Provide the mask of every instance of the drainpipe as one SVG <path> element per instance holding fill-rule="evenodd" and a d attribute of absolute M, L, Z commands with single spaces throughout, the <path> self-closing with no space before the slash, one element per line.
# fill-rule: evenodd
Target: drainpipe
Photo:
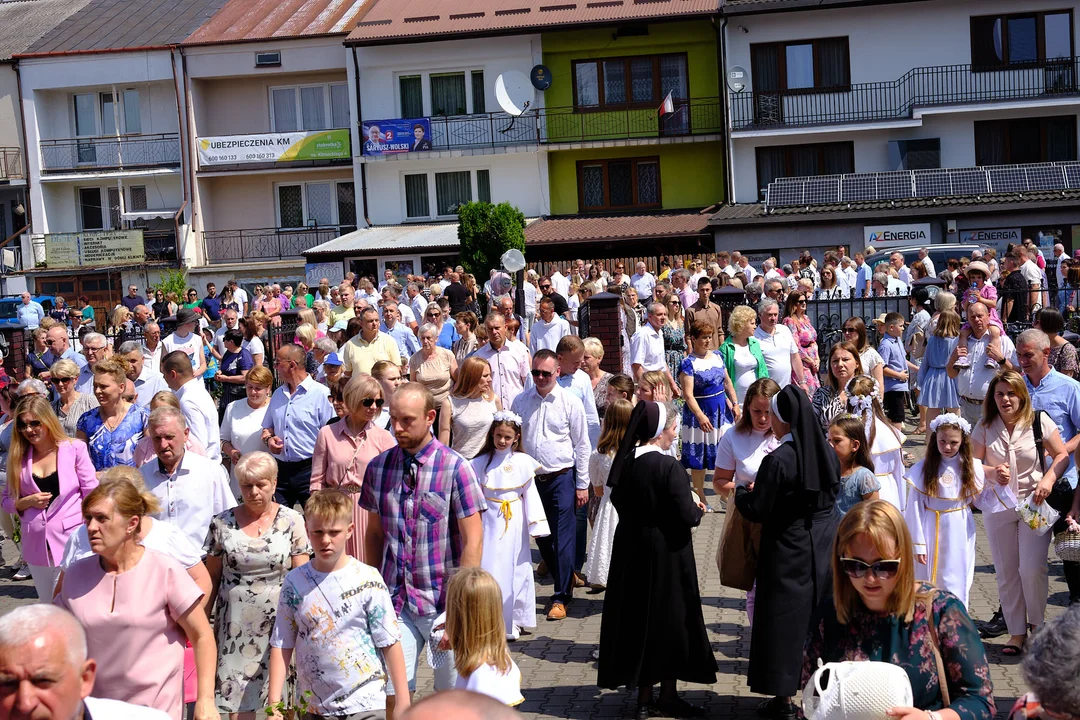
<path fill-rule="evenodd" d="M 184 161 L 187 150 L 186 135 L 186 130 L 187 126 L 184 121 L 184 114 L 181 110 L 181 100 L 179 79 L 177 75 L 175 56 L 177 47 L 174 45 L 170 47 L 170 57 L 174 82 L 174 90 L 177 104 L 178 126 L 178 135 L 181 146 L 181 151 L 180 155 L 181 163 L 182 195 L 182 200 L 185 201 L 189 199 L 188 179 L 186 170 L 188 163 Z"/>
<path fill-rule="evenodd" d="M 355 89 L 357 100 L 357 125 L 362 117 L 362 104 L 360 86 L 360 71 L 356 49 L 356 45 L 351 48 L 354 67 L 354 77 Z M 363 217 L 365 222 L 368 227 L 372 226 L 369 216 L 366 175 L 366 164 L 361 162 L 361 188 L 363 207 Z M 357 128 L 353 127 L 350 132 Z M 359 131 L 356 136 L 360 136 Z"/>
<path fill-rule="evenodd" d="M 725 179 L 723 191 L 723 201 L 725 205 L 732 203 L 733 193 L 734 172 L 731 164 L 732 152 L 730 144 L 730 123 L 728 97 L 726 80 L 727 76 L 726 49 L 726 30 L 728 23 L 728 18 L 722 15 L 723 21 L 717 32 L 718 63 L 720 74 L 720 103 L 723 119 L 722 161 L 725 173 Z M 719 10 L 723 15 L 723 6 Z"/>
<path fill-rule="evenodd" d="M 29 228 L 32 224 L 31 208 L 32 204 L 30 196 L 31 182 L 31 175 L 29 169 L 29 157 L 30 150 L 27 144 L 26 125 L 26 119 L 23 102 L 23 96 L 19 64 L 16 60 L 12 65 L 17 81 L 17 89 L 19 96 L 19 106 L 23 159 L 23 173 L 25 181 L 25 188 L 23 196 L 24 218 L 25 225 Z M 31 260 L 33 260 L 33 250 L 31 241 Z"/>

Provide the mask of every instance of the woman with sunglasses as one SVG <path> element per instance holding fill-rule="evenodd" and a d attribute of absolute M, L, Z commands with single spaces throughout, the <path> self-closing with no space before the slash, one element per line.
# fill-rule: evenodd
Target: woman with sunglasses
<path fill-rule="evenodd" d="M 199 306 L 198 293 L 195 288 L 189 288 L 186 292 L 185 297 L 185 301 L 182 305 L 183 308 L 192 309 L 192 310 Z"/>
<path fill-rule="evenodd" d="M 385 404 L 382 386 L 378 380 L 368 374 L 356 374 L 345 384 L 343 395 L 348 411 L 347 416 L 320 429 L 312 458 L 311 493 L 329 487 L 336 487 L 350 494 L 352 501 L 354 531 L 346 541 L 345 549 L 347 554 L 367 564 L 379 564 L 380 558 L 365 558 L 364 537 L 367 525 L 367 512 L 359 505 L 359 497 L 368 463 L 378 455 L 396 445 L 395 436 L 373 423 Z"/>
<path fill-rule="evenodd" d="M 861 373 L 873 377 L 877 384 L 877 388 L 884 388 L 884 377 L 883 372 L 885 363 L 881 356 L 869 341 L 866 324 L 861 317 L 856 316 L 845 320 L 842 326 L 843 340 L 851 342 L 859 352 Z"/>
<path fill-rule="evenodd" d="M 77 423 L 83 414 L 98 406 L 99 402 L 93 393 L 81 393 L 76 390 L 76 385 L 80 372 L 78 365 L 72 360 L 62 359 L 55 362 L 50 369 L 50 383 L 55 391 L 56 398 L 52 403 L 52 407 L 68 437 L 75 438 L 77 433 Z"/>
<path fill-rule="evenodd" d="M 821 385 L 819 377 L 820 367 L 820 359 L 817 338 L 817 332 L 806 313 L 807 305 L 807 296 L 798 290 L 788 294 L 785 304 L 783 323 L 789 328 L 799 347 L 799 352 L 804 368 L 804 376 L 808 393 L 811 398 Z M 826 266 L 825 270 L 833 269 L 832 266 Z"/>
<path fill-rule="evenodd" d="M 903 720 L 991 720 L 995 715 L 992 684 L 984 647 L 962 602 L 954 596 L 915 579 L 912 540 L 901 513 L 890 504 L 881 500 L 857 505 L 846 514 L 838 527 L 831 557 L 833 598 L 820 606 L 811 625 L 803 660 L 802 683 L 806 683 L 818 667 L 818 662 L 879 661 L 902 667 L 909 675 L 915 707 L 894 707 L 887 716 Z M 935 657 L 940 653 L 944 673 L 939 672 Z"/>
<path fill-rule="evenodd" d="M 430 302 L 425 309 L 424 316 L 420 324 L 432 324 L 436 329 L 436 343 L 438 347 L 453 351 L 455 341 L 460 339 L 455 323 L 445 322 L 449 315 L 438 302 Z"/>
<path fill-rule="evenodd" d="M 68 535 L 81 524 L 81 502 L 99 483 L 85 442 L 67 437 L 46 398 L 33 395 L 21 399 L 14 409 L 15 421 L 7 463 L 7 481 L 2 497 L 2 510 L 19 516 L 21 523 L 21 549 L 24 560 L 28 564 L 40 601 L 51 601 Z"/>

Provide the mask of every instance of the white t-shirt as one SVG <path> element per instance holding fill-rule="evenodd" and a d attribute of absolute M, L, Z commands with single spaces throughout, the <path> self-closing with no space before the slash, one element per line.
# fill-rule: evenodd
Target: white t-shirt
<path fill-rule="evenodd" d="M 169 714 L 161 710 L 110 699 L 87 697 L 83 701 L 85 711 L 84 720 L 169 720 Z"/>
<path fill-rule="evenodd" d="M 755 481 L 762 459 L 780 444 L 777 438 L 771 433 L 752 431 L 748 434 L 740 432 L 731 427 L 722 437 L 717 447 L 716 469 L 734 470 L 734 479 L 737 486 L 745 486 Z"/>
<path fill-rule="evenodd" d="M 243 454 L 264 449 L 261 437 L 262 423 L 270 403 L 253 410 L 245 397 L 228 404 L 221 425 L 220 438 L 222 442 L 228 441 Z M 230 473 L 230 487 L 236 497 L 240 497 L 238 482 L 234 473 Z"/>
<path fill-rule="evenodd" d="M 238 286 L 233 293 L 233 299 L 241 306 L 241 310 L 243 310 L 245 306 L 249 304 L 249 299 L 248 295 L 244 289 Z"/>
<path fill-rule="evenodd" d="M 181 336 L 174 332 L 162 340 L 162 344 L 164 348 L 162 357 L 174 351 L 178 350 L 184 352 L 188 356 L 191 361 L 193 370 L 199 367 L 200 361 L 204 359 L 203 352 L 203 340 L 201 335 L 193 332 L 186 336 Z"/>
<path fill-rule="evenodd" d="M 253 357 L 257 355 L 265 355 L 265 351 L 264 346 L 260 338 L 254 335 L 250 340 L 245 340 L 242 344 L 242 348 L 247 350 Z"/>
<path fill-rule="evenodd" d="M 884 365 L 884 361 L 876 349 L 871 346 L 869 346 L 860 354 L 863 374 L 871 375 L 874 368 Z"/>
<path fill-rule="evenodd" d="M 651 325 L 645 322 L 634 334 L 630 341 L 631 363 L 641 365 L 645 371 L 655 371 L 662 370 L 667 367 L 662 334 Z"/>
<path fill-rule="evenodd" d="M 757 360 L 752 354 L 748 346 L 743 347 L 736 344 L 734 357 L 735 373 L 735 378 L 732 378 L 734 384 L 737 402 L 743 405 L 748 388 L 757 380 Z"/>
<path fill-rule="evenodd" d="M 1021 273 L 1030 285 L 1042 286 L 1043 271 L 1041 271 L 1037 264 L 1029 259 L 1022 264 L 1020 268 Z"/>
<path fill-rule="evenodd" d="M 511 659 L 511 666 L 507 673 L 503 674 L 495 666 L 487 664 L 480 666 L 470 676 L 458 676 L 455 685 L 455 689 L 475 692 L 491 697 L 508 706 L 515 706 L 525 701 L 520 690 L 521 673 L 515 662 Z"/>
<path fill-rule="evenodd" d="M 533 354 L 542 349 L 548 349 L 554 351 L 562 338 L 572 333 L 567 320 L 556 315 L 549 324 L 538 317 L 534 322 L 530 332 L 529 353 Z"/>
<path fill-rule="evenodd" d="M 172 558 L 188 569 L 202 561 L 204 555 L 201 548 L 197 546 L 175 525 L 148 517 L 146 521 L 151 523 L 150 530 L 141 543 L 146 549 L 156 551 Z M 74 563 L 94 554 L 89 541 L 86 526 L 81 524 L 69 537 L 65 545 L 61 567 L 65 572 Z"/>
<path fill-rule="evenodd" d="M 754 337 L 758 339 L 764 356 L 770 377 L 782 388 L 791 383 L 792 375 L 791 356 L 799 353 L 799 348 L 790 331 L 787 327 L 778 323 L 772 335 L 765 332 L 760 326 L 755 330 Z"/>

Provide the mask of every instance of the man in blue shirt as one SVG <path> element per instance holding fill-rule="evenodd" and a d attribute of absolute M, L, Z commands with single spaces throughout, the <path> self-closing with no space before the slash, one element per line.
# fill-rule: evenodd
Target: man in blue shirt
<path fill-rule="evenodd" d="M 866 297 L 870 288 L 873 273 L 872 269 L 865 261 L 865 257 L 863 253 L 855 253 L 856 273 L 855 297 Z"/>
<path fill-rule="evenodd" d="M 21 303 L 17 308 L 17 314 L 18 320 L 29 330 L 37 329 L 46 314 L 41 304 L 31 299 L 31 295 L 27 292 L 21 293 Z"/>
<path fill-rule="evenodd" d="M 57 325 L 49 329 L 46 336 L 46 344 L 49 349 L 42 355 L 42 361 L 49 367 L 59 359 L 68 359 L 73 361 L 81 368 L 87 364 L 87 358 L 71 349 L 67 326 Z"/>
<path fill-rule="evenodd" d="M 383 316 L 381 330 L 392 337 L 397 343 L 402 364 L 403 374 L 407 374 L 408 362 L 412 355 L 419 351 L 420 347 L 418 338 L 409 327 L 400 322 L 401 318 L 398 303 L 392 300 L 388 300 L 383 303 Z"/>
<path fill-rule="evenodd" d="M 221 300 L 216 294 L 216 287 L 214 283 L 208 283 L 206 287 L 207 294 L 202 300 L 200 304 L 206 317 L 215 328 L 220 325 L 220 308 Z"/>

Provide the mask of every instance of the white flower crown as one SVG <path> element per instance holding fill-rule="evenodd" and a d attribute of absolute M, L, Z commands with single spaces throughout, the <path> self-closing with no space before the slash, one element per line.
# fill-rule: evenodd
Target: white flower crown
<path fill-rule="evenodd" d="M 849 381 L 845 388 L 845 392 L 847 392 L 849 396 L 849 404 L 853 392 L 852 389 L 854 383 L 860 378 L 865 377 L 871 381 L 872 384 L 871 401 L 873 396 L 881 397 L 881 395 L 879 386 L 875 378 L 869 375 L 858 375 L 849 380 Z"/>
<path fill-rule="evenodd" d="M 494 422 L 510 422 L 520 427 L 523 423 L 521 416 L 508 410 L 502 410 L 496 412 L 493 417 Z"/>
<path fill-rule="evenodd" d="M 858 395 L 849 395 L 847 402 L 849 408 L 860 411 L 856 414 L 861 415 L 867 411 L 872 410 L 873 407 L 874 395 L 868 395 L 864 396 Z"/>
<path fill-rule="evenodd" d="M 969 422 L 955 413 L 945 413 L 938 416 L 931 421 L 929 425 L 930 432 L 934 432 L 942 426 L 955 426 L 960 428 L 965 435 L 970 435 L 971 431 L 971 426 Z"/>

